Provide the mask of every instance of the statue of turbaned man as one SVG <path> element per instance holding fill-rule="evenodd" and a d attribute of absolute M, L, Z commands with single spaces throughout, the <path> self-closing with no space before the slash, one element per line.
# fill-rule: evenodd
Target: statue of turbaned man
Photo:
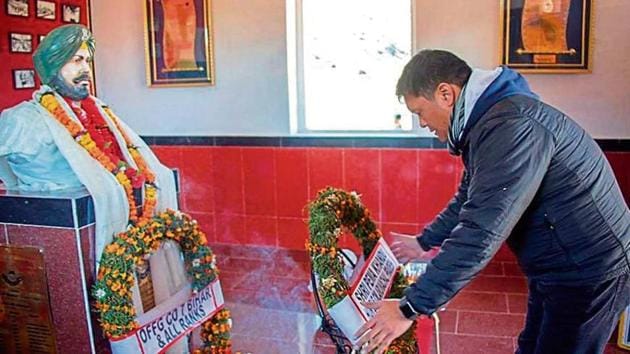
<path fill-rule="evenodd" d="M 134 240 L 132 236 L 140 234 L 147 241 L 147 223 L 168 234 L 167 227 L 159 229 L 160 220 L 169 220 L 166 224 L 177 223 L 182 213 L 165 213 L 177 209 L 177 199 L 173 171 L 161 163 L 146 144 L 134 131 L 115 115 L 106 104 L 90 94 L 92 60 L 95 48 L 93 36 L 85 26 L 72 24 L 59 27 L 47 34 L 33 55 L 34 67 L 43 84 L 29 100 L 3 111 L 0 117 L 0 179 L 8 189 L 27 191 L 53 191 L 86 187 L 92 198 L 95 211 L 95 255 L 97 272 L 108 254 L 134 261 L 133 282 L 129 281 L 128 294 L 116 286 L 118 278 L 114 278 L 96 292 L 97 296 L 128 298 L 132 299 L 132 309 L 120 309 L 135 318 L 176 296 L 192 299 L 190 282 L 191 268 L 207 266 L 204 274 L 213 274 L 214 256 L 209 252 L 186 263 L 179 242 L 182 237 L 176 236 L 163 240 L 153 235 L 150 251 L 143 257 L 139 252 L 142 239 Z M 186 334 L 202 316 L 188 313 L 184 305 L 172 311 L 171 317 L 188 316 L 185 321 L 179 322 L 160 337 L 159 349 L 157 339 L 158 333 L 145 332 L 143 340 L 156 342 L 147 344 L 143 349 L 150 353 L 154 344 L 159 352 L 186 353 L 189 347 Z M 101 324 L 107 323 L 103 331 L 110 337 L 125 337 L 129 333 L 142 332 L 141 324 L 126 323 L 102 317 Z M 182 221 L 179 231 L 194 234 L 199 239 L 196 222 L 186 223 Z M 110 305 L 104 300 L 100 310 L 103 316 L 111 306 L 118 306 L 119 299 Z M 123 275 L 121 283 L 132 278 Z M 206 297 L 193 303 L 199 306 Z M 106 272 L 112 272 L 112 267 L 108 264 Z M 124 232 L 122 241 L 115 239 Z M 195 253 L 200 248 L 194 245 Z"/>

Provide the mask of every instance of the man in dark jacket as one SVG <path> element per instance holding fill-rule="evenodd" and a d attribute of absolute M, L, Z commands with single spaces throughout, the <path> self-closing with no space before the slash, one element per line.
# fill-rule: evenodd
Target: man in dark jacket
<path fill-rule="evenodd" d="M 383 301 L 369 306 L 379 309 L 375 317 L 358 331 L 359 344 L 368 343 L 367 350 L 382 349 L 408 328 L 417 315 L 431 315 L 472 280 L 487 264 L 505 241 L 515 254 L 521 268 L 528 278 L 529 294 L 526 324 L 519 338 L 519 353 L 601 353 L 622 311 L 630 302 L 630 213 L 605 156 L 591 137 L 569 117 L 538 99 L 522 76 L 509 68 L 501 67 L 491 71 L 473 70 L 462 60 L 449 52 L 437 50 L 423 50 L 413 57 L 404 69 L 397 86 L 397 95 L 403 98 L 410 111 L 418 115 L 421 126 L 427 127 L 448 144 L 450 153 L 462 156 L 465 170 L 458 192 L 448 205 L 417 239 L 394 234 L 393 250 L 402 262 L 421 258 L 434 247 L 441 247 L 440 252 L 430 263 L 426 274 L 407 289 L 403 299 Z"/>

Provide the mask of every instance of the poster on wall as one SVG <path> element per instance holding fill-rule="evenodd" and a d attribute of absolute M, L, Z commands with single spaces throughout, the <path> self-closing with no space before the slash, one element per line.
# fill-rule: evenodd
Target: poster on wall
<path fill-rule="evenodd" d="M 170 1 L 150 0 L 145 0 L 145 23 L 147 83 L 150 87 L 210 85 L 214 85 L 214 71 L 211 20 L 211 0 L 174 0 Z"/>
<path fill-rule="evenodd" d="M 592 33 L 591 23 L 592 7 L 593 0 L 501 0 L 501 9 L 500 13 L 502 25 L 501 52 L 501 63 L 524 72 L 543 73 L 587 73 L 591 71 Z"/>

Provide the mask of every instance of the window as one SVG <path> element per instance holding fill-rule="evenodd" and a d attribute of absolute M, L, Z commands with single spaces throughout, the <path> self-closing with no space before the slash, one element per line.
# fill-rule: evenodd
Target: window
<path fill-rule="evenodd" d="M 415 127 L 411 114 L 395 95 L 396 82 L 412 53 L 412 0 L 287 0 L 287 23 L 289 86 L 293 132 L 301 133 L 324 132 L 408 132 Z"/>

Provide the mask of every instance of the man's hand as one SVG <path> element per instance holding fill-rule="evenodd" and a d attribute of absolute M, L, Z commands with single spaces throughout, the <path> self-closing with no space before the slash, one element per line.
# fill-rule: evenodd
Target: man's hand
<path fill-rule="evenodd" d="M 400 299 L 387 299 L 379 302 L 369 303 L 362 303 L 366 307 L 377 310 L 375 316 L 363 325 L 359 329 L 355 334 L 355 338 L 361 338 L 356 345 L 360 348 L 367 343 L 367 348 L 361 350 L 361 352 L 369 353 L 376 349 L 376 353 L 383 353 L 393 340 L 397 338 L 401 335 L 412 325 L 413 321 L 404 317 L 399 308 Z"/>
<path fill-rule="evenodd" d="M 431 259 L 436 253 L 432 250 L 427 252 L 422 249 L 415 236 L 393 232 L 390 232 L 390 239 L 392 240 L 391 249 L 400 263 L 406 263 L 416 261 L 425 261 Z"/>

